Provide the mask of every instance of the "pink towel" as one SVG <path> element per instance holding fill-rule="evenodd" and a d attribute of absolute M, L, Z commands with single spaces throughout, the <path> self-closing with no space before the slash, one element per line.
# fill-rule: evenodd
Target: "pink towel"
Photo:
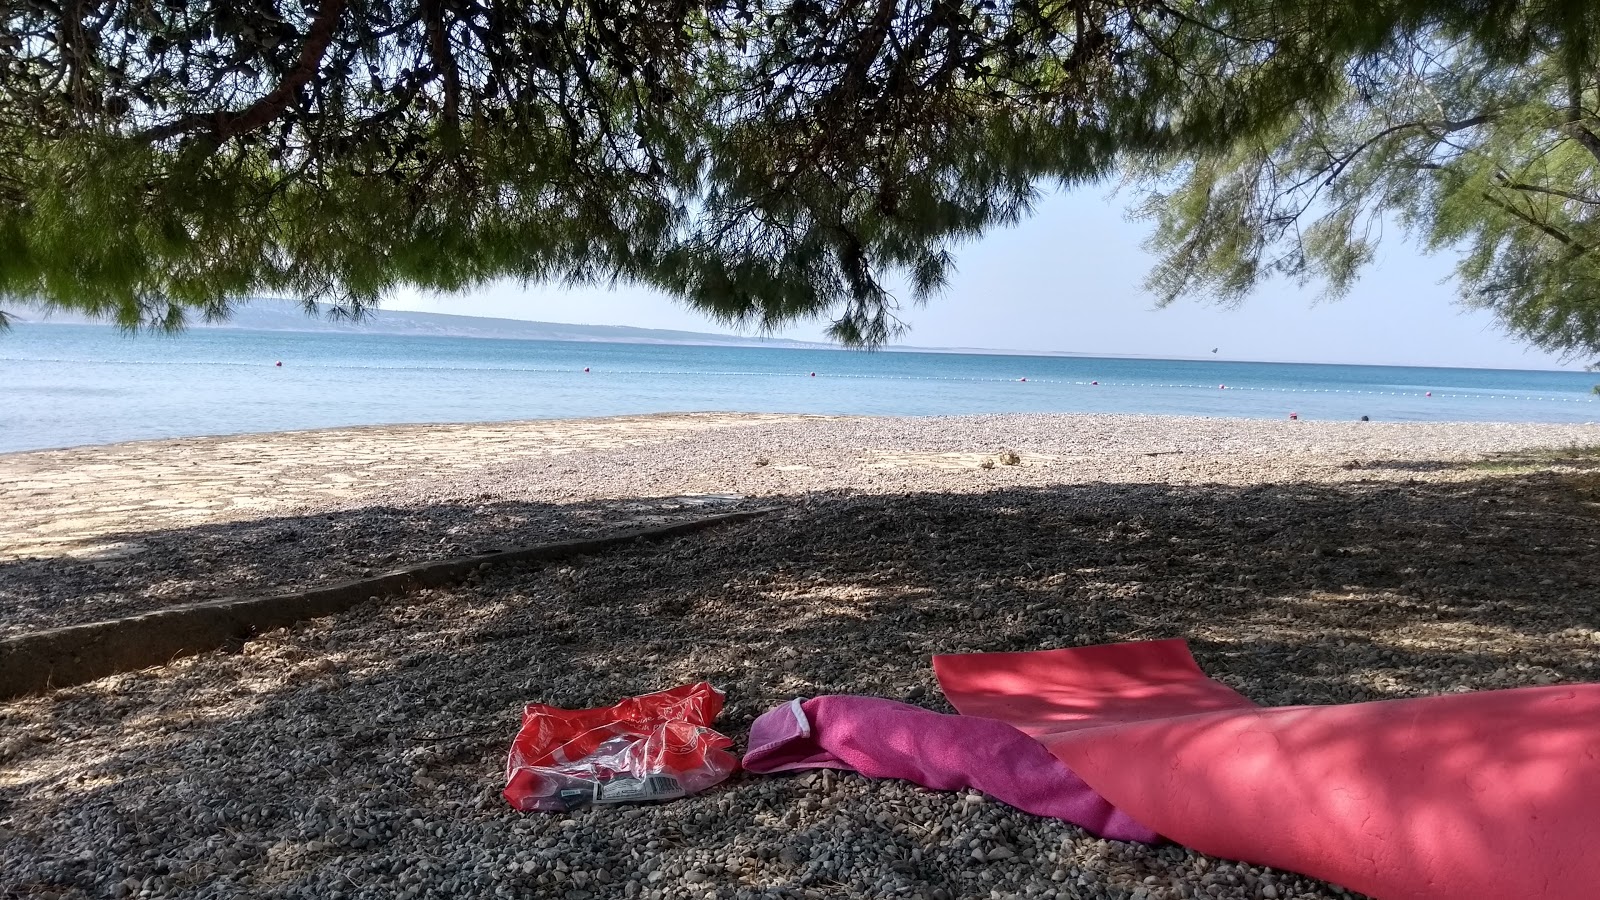
<path fill-rule="evenodd" d="M 1107 800 L 1168 838 L 1205 853 L 1302 873 L 1388 900 L 1587 900 L 1600 894 L 1600 684 L 1555 686 L 1330 706 L 1261 709 L 1203 674 L 1180 640 L 1037 652 L 935 657 L 935 670 L 947 697 L 961 713 L 1001 718 L 1034 736 Z"/>
<path fill-rule="evenodd" d="M 886 699 L 862 696 L 835 695 L 794 701 L 764 713 L 753 723 L 744 768 L 757 774 L 825 767 L 852 770 L 872 778 L 899 778 L 939 791 L 972 787 L 1023 811 L 1072 822 L 1100 836 L 1120 840 L 1156 842 L 1157 834 L 1112 806 L 1040 743 L 1007 723 L 976 716 L 946 715 Z"/>

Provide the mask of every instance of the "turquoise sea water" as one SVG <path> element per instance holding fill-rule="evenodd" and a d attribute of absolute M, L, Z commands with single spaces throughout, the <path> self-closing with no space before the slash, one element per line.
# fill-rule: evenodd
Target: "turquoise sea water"
<path fill-rule="evenodd" d="M 124 336 L 107 326 L 23 324 L 0 336 L 0 452 L 139 439 L 387 423 L 500 420 L 707 410 L 899 415 L 1060 412 L 1180 415 L 1354 420 L 1366 415 L 1375 421 L 1600 421 L 1600 404 L 1591 389 L 1600 376 L 1581 372 L 1491 370 L 933 353 L 840 351 L 198 329 L 176 337 Z"/>

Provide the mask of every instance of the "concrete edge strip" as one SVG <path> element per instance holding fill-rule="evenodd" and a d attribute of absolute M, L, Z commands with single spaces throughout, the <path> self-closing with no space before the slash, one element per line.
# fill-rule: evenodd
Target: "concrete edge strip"
<path fill-rule="evenodd" d="M 531 562 L 548 562 L 597 553 L 638 540 L 658 540 L 749 519 L 775 511 L 778 507 L 766 507 L 707 516 L 667 525 L 634 529 L 600 537 L 554 542 L 466 557 L 452 558 L 410 566 L 370 578 L 342 582 L 298 592 L 256 597 L 232 597 L 159 609 L 122 618 L 61 627 L 0 639 L 0 699 L 8 699 L 83 683 L 114 674 L 165 664 L 176 658 L 217 649 L 259 633 L 306 620 L 342 612 L 375 597 L 387 599 L 406 595 L 422 588 L 454 584 L 481 567 Z"/>

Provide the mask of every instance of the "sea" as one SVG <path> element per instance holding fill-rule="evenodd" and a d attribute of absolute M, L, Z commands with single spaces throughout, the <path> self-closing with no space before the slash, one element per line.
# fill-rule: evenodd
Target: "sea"
<path fill-rule="evenodd" d="M 688 411 L 725 411 L 918 416 L 1006 413 L 1109 413 L 1314 420 L 1600 422 L 1600 398 L 1592 391 L 1600 375 L 1572 372 L 1087 357 L 495 339 L 414 335 L 196 329 L 176 336 L 126 335 L 103 325 L 22 324 L 0 334 L 0 452 L 109 443 L 129 440 L 400 423 L 494 421 Z"/>

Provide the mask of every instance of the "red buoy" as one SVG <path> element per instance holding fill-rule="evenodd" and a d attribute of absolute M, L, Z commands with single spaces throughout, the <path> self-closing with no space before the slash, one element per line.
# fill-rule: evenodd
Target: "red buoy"
<path fill-rule="evenodd" d="M 1425 396 L 1429 397 L 1433 396 L 1431 391 L 1426 391 Z"/>
<path fill-rule="evenodd" d="M 1024 377 L 1023 378 L 1019 378 L 1019 382 L 1026 382 L 1028 378 Z"/>
<path fill-rule="evenodd" d="M 1092 380 L 1091 385 L 1097 386 L 1099 383 L 1098 381 L 1093 381 Z"/>
<path fill-rule="evenodd" d="M 1291 420 L 1297 420 L 1298 416 L 1297 412 L 1290 412 L 1288 418 Z"/>
<path fill-rule="evenodd" d="M 283 363 L 281 361 L 277 361 L 276 363 L 275 361 L 275 367 L 282 367 Z"/>
<path fill-rule="evenodd" d="M 586 367 L 582 370 L 586 373 L 590 373 L 590 367 Z"/>
<path fill-rule="evenodd" d="M 1225 390 L 1227 385 L 1223 384 L 1219 384 L 1219 390 Z"/>
<path fill-rule="evenodd" d="M 814 371 L 809 373 L 810 377 L 816 377 L 816 373 Z"/>

